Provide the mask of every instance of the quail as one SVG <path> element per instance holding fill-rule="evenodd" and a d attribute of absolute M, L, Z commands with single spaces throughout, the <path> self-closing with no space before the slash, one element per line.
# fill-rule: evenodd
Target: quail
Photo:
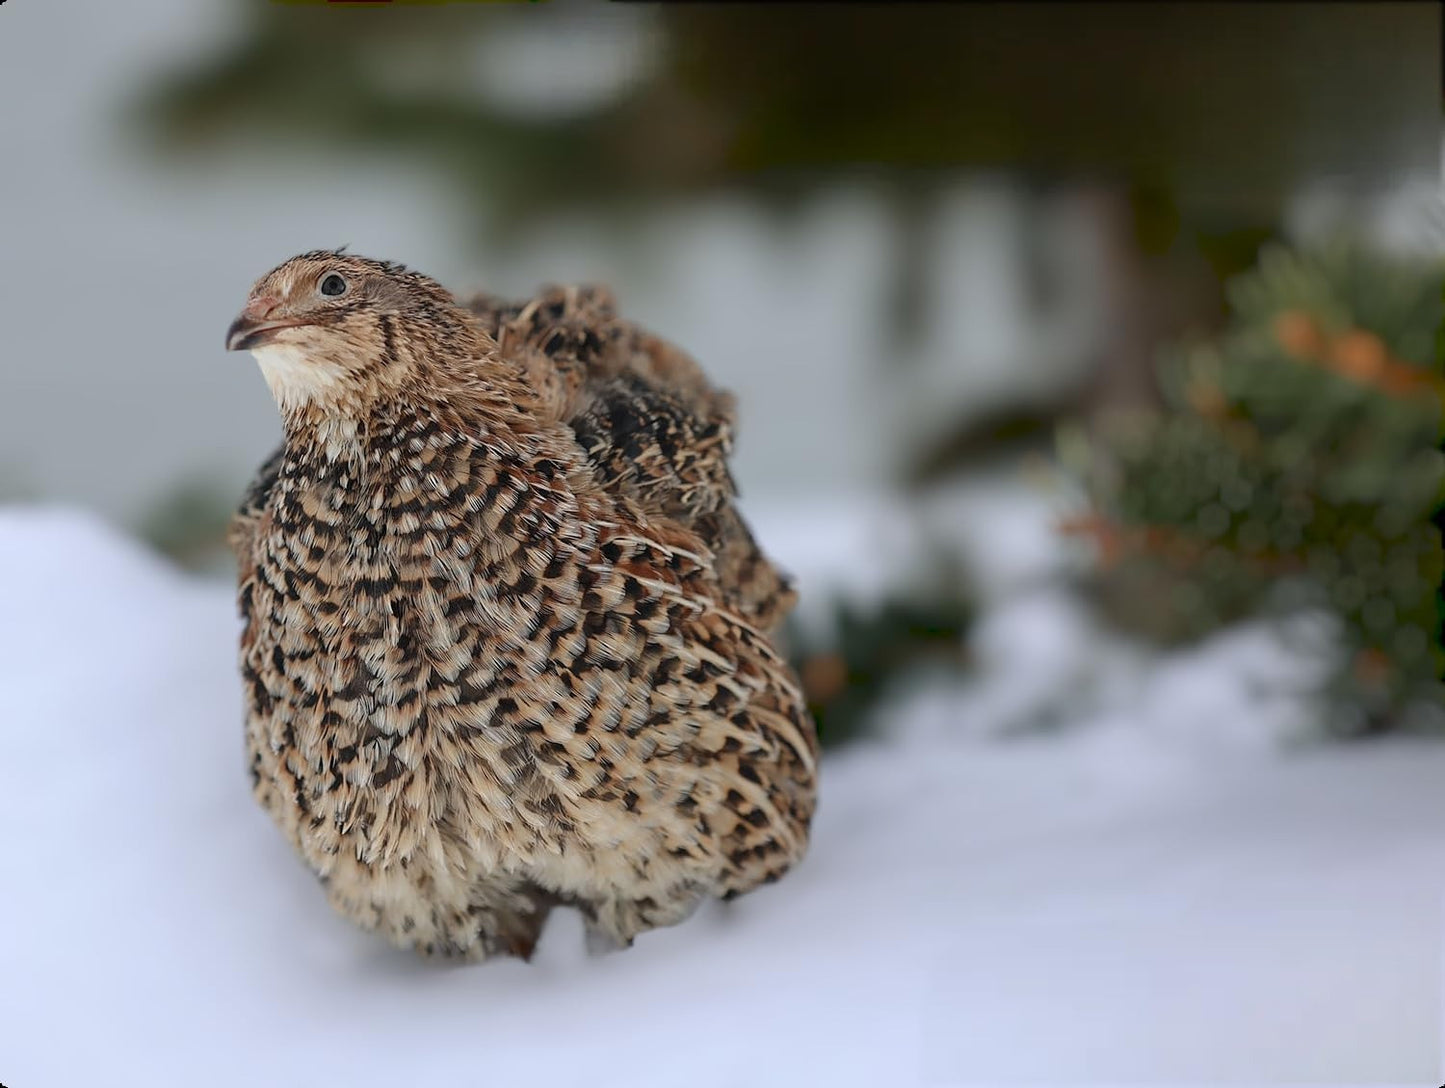
<path fill-rule="evenodd" d="M 729 465 L 735 406 L 685 353 L 620 317 L 606 289 L 552 287 L 521 303 L 483 295 L 464 299 L 407 267 L 336 251 L 311 251 L 262 276 L 227 335 L 228 349 L 252 351 L 282 415 L 285 440 L 252 480 L 229 531 L 238 569 L 247 748 L 254 794 L 320 881 L 332 906 L 359 925 L 426 956 L 465 961 L 531 954 L 550 908 L 567 904 L 583 913 L 590 944 L 625 948 L 638 933 L 683 921 L 706 898 L 731 898 L 781 877 L 804 855 L 816 799 L 817 738 L 794 675 L 774 642 L 795 595 L 738 515 Z"/>

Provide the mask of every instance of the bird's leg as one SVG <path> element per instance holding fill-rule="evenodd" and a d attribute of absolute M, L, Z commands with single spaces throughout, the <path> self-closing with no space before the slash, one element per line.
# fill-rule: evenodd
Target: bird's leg
<path fill-rule="evenodd" d="M 634 933 L 625 933 L 622 928 L 622 921 L 619 901 L 607 900 L 599 902 L 578 900 L 576 904 L 585 919 L 585 947 L 588 955 L 596 957 L 623 950 L 631 946 Z"/>
<path fill-rule="evenodd" d="M 615 935 L 589 922 L 585 930 L 585 946 L 587 954 L 594 957 L 602 956 L 624 950 L 632 945 L 632 939 L 622 941 Z"/>
<path fill-rule="evenodd" d="M 653 894 L 633 898 L 615 899 L 581 905 L 586 922 L 587 951 L 595 955 L 630 947 L 637 934 L 651 929 L 677 924 L 695 912 L 703 897 L 702 892 L 691 882 L 673 886 L 657 887 Z"/>
<path fill-rule="evenodd" d="M 487 883 L 475 887 L 467 915 L 479 926 L 478 938 L 489 955 L 510 955 L 528 961 L 532 956 L 550 910 L 559 902 L 556 896 L 530 883 L 514 885 Z"/>

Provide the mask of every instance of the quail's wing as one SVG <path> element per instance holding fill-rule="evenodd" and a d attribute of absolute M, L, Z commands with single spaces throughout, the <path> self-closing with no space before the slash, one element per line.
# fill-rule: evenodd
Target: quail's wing
<path fill-rule="evenodd" d="M 284 445 L 277 448 L 259 468 L 246 488 L 239 506 L 228 527 L 228 542 L 243 567 L 250 562 L 250 555 L 254 544 L 257 526 L 279 475 L 284 453 Z"/>
<path fill-rule="evenodd" d="M 763 630 L 774 628 L 796 600 L 790 583 L 762 553 L 734 505 L 736 487 L 728 466 L 734 430 L 734 399 L 711 385 L 695 361 L 672 345 L 618 316 L 610 293 L 601 287 L 551 288 L 525 302 L 510 302 L 479 295 L 467 303 L 497 340 L 503 355 L 517 359 L 556 387 L 561 412 L 604 486 L 649 511 L 679 521 L 711 548 L 728 605 Z"/>

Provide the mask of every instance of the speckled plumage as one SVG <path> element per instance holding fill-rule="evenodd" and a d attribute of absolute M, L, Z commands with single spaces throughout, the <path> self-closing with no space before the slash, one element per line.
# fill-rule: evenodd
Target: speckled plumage
<path fill-rule="evenodd" d="M 529 955 L 551 905 L 577 905 L 595 936 L 625 946 L 638 932 L 683 920 L 703 897 L 737 895 L 778 877 L 803 855 L 815 799 L 816 738 L 793 676 L 768 634 L 792 603 L 792 591 L 761 553 L 734 509 L 727 466 L 733 406 L 682 353 L 617 318 L 603 291 L 553 289 L 522 305 L 478 297 L 464 307 L 435 282 L 395 265 L 319 251 L 291 260 L 259 281 L 229 343 L 254 350 L 286 420 L 286 441 L 253 481 L 231 530 L 240 573 L 247 736 L 255 793 L 349 918 L 426 954 L 476 959 L 495 954 Z M 346 285 L 335 299 L 319 291 L 331 274 Z"/>

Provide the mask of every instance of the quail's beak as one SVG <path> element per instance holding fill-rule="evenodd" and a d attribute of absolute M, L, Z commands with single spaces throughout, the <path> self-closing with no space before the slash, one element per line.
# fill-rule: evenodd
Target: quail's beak
<path fill-rule="evenodd" d="M 270 319 L 269 315 L 275 304 L 273 299 L 263 299 L 252 302 L 230 326 L 226 336 L 226 346 L 229 351 L 250 350 L 263 345 L 279 330 L 298 326 L 306 322 Z"/>

